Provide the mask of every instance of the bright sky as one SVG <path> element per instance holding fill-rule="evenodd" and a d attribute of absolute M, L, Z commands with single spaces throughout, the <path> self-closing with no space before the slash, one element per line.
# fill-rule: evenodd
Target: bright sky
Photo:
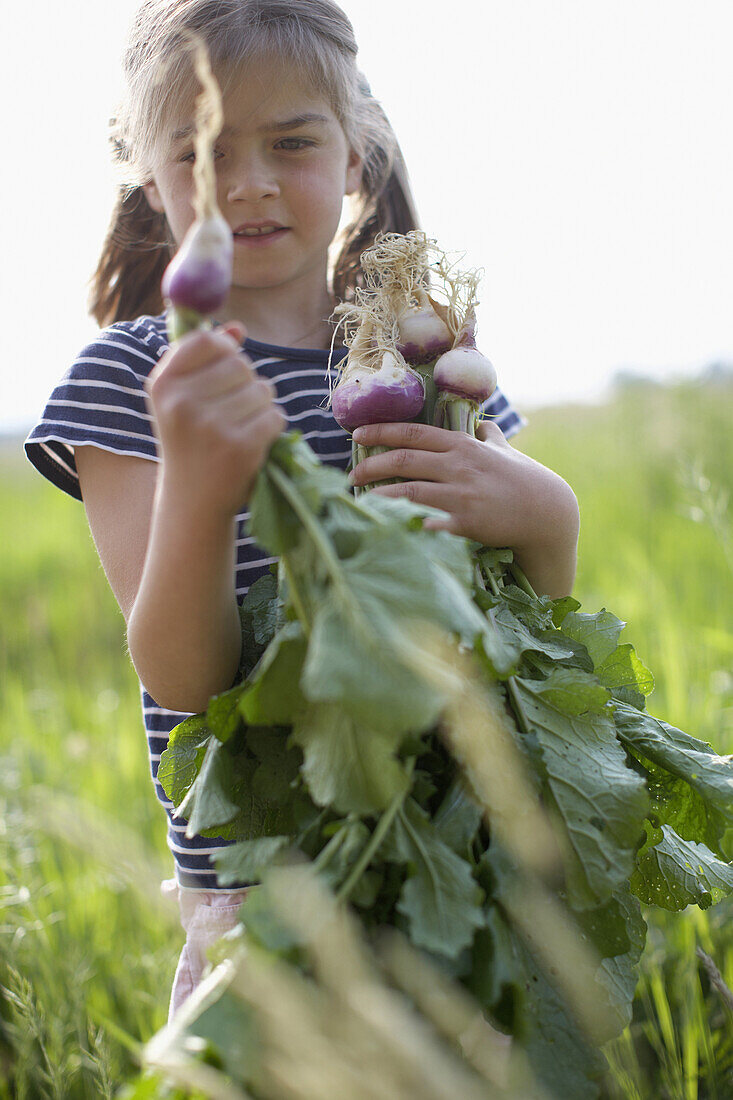
<path fill-rule="evenodd" d="M 501 387 L 522 407 L 600 397 L 615 371 L 632 368 L 660 378 L 700 369 L 714 360 L 733 361 L 733 4 L 728 0 L 473 0 L 343 0 L 361 45 L 361 64 L 400 138 L 425 229 L 447 250 L 466 251 L 466 264 L 484 268 L 478 342 L 497 367 Z M 1 279 L 6 318 L 0 405 L 0 430 L 23 430 L 40 414 L 48 392 L 95 330 L 85 311 L 86 289 L 106 228 L 115 190 L 107 156 L 106 125 L 116 99 L 124 34 L 138 1 L 43 0 L 37 5 L 13 5 L 3 22 L 7 45 L 3 68 L 5 170 L 2 183 L 5 253 Z"/>

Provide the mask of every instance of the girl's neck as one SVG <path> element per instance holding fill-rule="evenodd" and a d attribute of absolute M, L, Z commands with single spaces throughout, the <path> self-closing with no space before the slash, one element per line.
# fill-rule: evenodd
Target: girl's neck
<path fill-rule="evenodd" d="M 334 308 L 334 302 L 325 286 L 316 293 L 306 292 L 294 297 L 291 288 L 268 288 L 260 290 L 245 289 L 234 286 L 226 305 L 216 316 L 217 320 L 240 320 L 246 327 L 248 337 L 257 342 L 285 347 L 318 348 L 330 348 L 333 326 L 328 320 Z"/>

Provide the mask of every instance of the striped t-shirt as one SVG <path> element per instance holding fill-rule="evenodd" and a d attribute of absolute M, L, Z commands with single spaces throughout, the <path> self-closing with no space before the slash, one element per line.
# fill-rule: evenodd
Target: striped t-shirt
<path fill-rule="evenodd" d="M 80 501 L 81 494 L 74 456 L 74 446 L 89 445 L 154 461 L 159 460 L 151 414 L 143 384 L 168 346 L 165 314 L 112 324 L 86 346 L 51 395 L 41 420 L 31 431 L 25 444 L 26 454 L 35 467 L 53 483 Z M 277 399 L 292 429 L 298 429 L 322 462 L 345 470 L 352 454 L 349 435 L 336 424 L 328 407 L 328 350 L 278 347 L 247 339 L 243 346 L 259 373 L 270 379 L 276 387 Z M 173 854 L 178 882 L 182 886 L 207 890 L 218 889 L 210 856 L 228 841 L 186 835 L 186 822 L 177 816 L 157 779 L 158 766 L 171 730 L 188 715 L 160 707 L 141 684 L 142 703 L 152 776 L 157 795 L 168 814 L 168 844 Z M 240 601 L 252 583 L 266 572 L 274 560 L 246 534 L 247 510 L 237 516 L 236 593 Z M 497 389 L 484 409 L 508 437 L 521 428 L 522 420 Z M 345 347 L 336 350 L 334 359 L 343 358 Z"/>

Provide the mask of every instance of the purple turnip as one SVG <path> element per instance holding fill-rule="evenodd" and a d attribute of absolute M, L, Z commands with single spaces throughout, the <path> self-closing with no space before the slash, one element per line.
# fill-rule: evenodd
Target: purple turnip
<path fill-rule="evenodd" d="M 463 431 L 475 436 L 475 428 L 480 408 L 495 390 L 497 382 L 496 372 L 490 361 L 475 347 L 464 345 L 453 348 L 436 361 L 433 372 L 433 380 L 438 393 L 434 418 L 436 426 Z"/>
<path fill-rule="evenodd" d="M 433 361 L 453 346 L 453 336 L 446 323 L 439 315 L 429 297 L 420 287 L 415 290 L 415 301 L 406 306 L 397 316 L 397 347 L 407 362 L 413 365 L 423 365 Z"/>
<path fill-rule="evenodd" d="M 220 214 L 212 213 L 203 220 L 196 220 L 189 229 L 178 252 L 165 271 L 161 289 L 173 315 L 174 338 L 195 327 L 196 315 L 200 321 L 222 307 L 228 296 L 231 283 L 233 247 L 231 229 Z M 180 333 L 176 327 L 183 327 Z"/>
<path fill-rule="evenodd" d="M 424 385 L 421 377 L 416 373 L 397 355 L 390 351 L 384 351 L 378 369 L 370 369 L 358 364 L 347 366 L 333 392 L 331 400 L 333 414 L 338 423 L 349 432 L 362 425 L 390 422 L 409 421 L 420 413 L 424 400 Z"/>

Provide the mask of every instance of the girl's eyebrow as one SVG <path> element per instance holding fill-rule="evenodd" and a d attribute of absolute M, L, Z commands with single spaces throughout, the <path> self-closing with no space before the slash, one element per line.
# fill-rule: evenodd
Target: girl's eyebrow
<path fill-rule="evenodd" d="M 269 122 L 260 127 L 260 130 L 274 130 L 279 131 L 297 128 L 306 125 L 317 123 L 328 123 L 329 119 L 324 115 L 313 112 L 306 112 L 285 120 Z"/>
<path fill-rule="evenodd" d="M 261 132 L 290 130 L 317 123 L 329 123 L 328 117 L 315 112 L 305 112 L 288 119 L 275 121 L 269 121 L 258 127 Z M 194 130 L 193 126 L 187 126 L 172 132 L 171 141 L 176 142 L 189 137 L 193 134 Z M 225 126 L 220 132 L 222 136 L 237 133 L 237 127 Z"/>

